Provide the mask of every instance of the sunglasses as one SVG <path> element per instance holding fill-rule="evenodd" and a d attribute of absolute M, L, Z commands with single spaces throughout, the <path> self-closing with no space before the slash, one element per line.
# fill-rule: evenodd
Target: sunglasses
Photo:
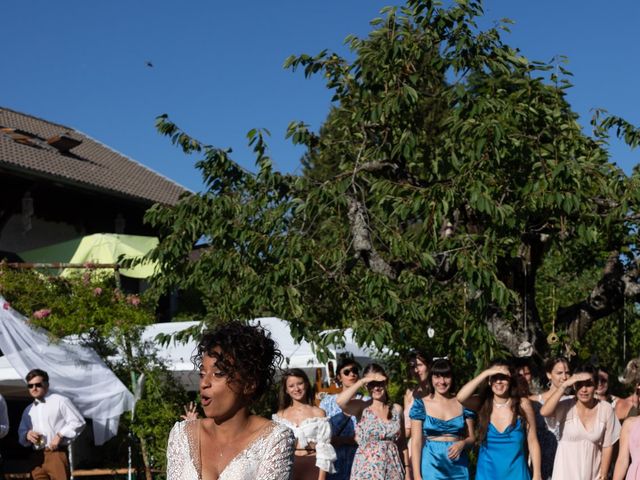
<path fill-rule="evenodd" d="M 358 374 L 359 376 L 359 370 L 357 367 L 354 367 L 350 368 L 346 368 L 342 370 L 341 375 L 348 376 L 352 374 L 352 373 L 357 376 Z"/>
<path fill-rule="evenodd" d="M 387 382 L 385 381 L 372 381 L 367 384 L 367 388 L 371 390 L 375 388 L 385 388 L 387 384 Z"/>
<path fill-rule="evenodd" d="M 501 374 L 495 374 L 490 377 L 490 383 L 493 383 L 499 381 L 506 381 L 506 382 L 510 381 L 511 377 L 507 375 Z"/>
<path fill-rule="evenodd" d="M 30 389 L 41 388 L 43 387 L 43 383 L 39 382 L 37 383 L 28 383 L 27 385 L 29 390 Z"/>

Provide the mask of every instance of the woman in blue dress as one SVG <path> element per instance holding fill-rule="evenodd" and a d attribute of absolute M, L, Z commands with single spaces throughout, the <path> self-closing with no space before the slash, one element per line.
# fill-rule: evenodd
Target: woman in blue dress
<path fill-rule="evenodd" d="M 451 362 L 446 359 L 436 359 L 431 365 L 425 384 L 426 396 L 415 399 L 410 411 L 412 438 L 412 453 L 411 457 L 414 475 L 414 480 L 469 480 L 467 447 L 475 443 L 473 412 L 463 407 L 453 395 L 454 382 Z"/>
<path fill-rule="evenodd" d="M 503 361 L 496 361 L 489 369 L 485 370 L 461 388 L 457 395 L 458 401 L 466 407 L 478 413 L 478 427 L 477 436 L 480 446 L 475 480 L 493 480 L 498 479 L 521 480 L 541 480 L 541 455 L 536 433 L 535 415 L 530 400 L 524 397 L 520 398 L 518 380 L 514 367 Z M 531 459 L 532 473 L 528 470 L 525 442 Z M 481 395 L 473 394 L 482 386 L 486 387 Z"/>

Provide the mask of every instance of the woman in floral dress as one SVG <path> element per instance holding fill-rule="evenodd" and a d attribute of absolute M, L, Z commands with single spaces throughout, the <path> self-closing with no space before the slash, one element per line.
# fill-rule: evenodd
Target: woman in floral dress
<path fill-rule="evenodd" d="M 323 396 L 319 406 L 325 411 L 331 425 L 332 435 L 332 443 L 338 456 L 335 465 L 336 473 L 327 473 L 327 480 L 349 480 L 354 457 L 357 447 L 355 440 L 355 429 L 357 422 L 356 418 L 345 414 L 336 403 L 337 394 Z M 352 356 L 342 355 L 339 360 L 336 371 L 336 383 L 344 389 L 348 388 L 359 380 L 360 367 Z M 369 397 L 364 397 L 357 393 L 355 399 L 369 400 Z"/>
<path fill-rule="evenodd" d="M 339 394 L 336 399 L 337 403 L 344 412 L 359 419 L 356 428 L 356 440 L 358 444 L 350 478 L 356 480 L 398 480 L 411 479 L 408 467 L 409 460 L 404 430 L 403 408 L 399 405 L 389 403 L 386 389 L 387 383 L 387 377 L 382 368 L 376 364 L 371 364 L 363 371 L 363 378 Z M 371 399 L 366 401 L 354 398 L 358 390 L 363 386 L 367 386 Z"/>

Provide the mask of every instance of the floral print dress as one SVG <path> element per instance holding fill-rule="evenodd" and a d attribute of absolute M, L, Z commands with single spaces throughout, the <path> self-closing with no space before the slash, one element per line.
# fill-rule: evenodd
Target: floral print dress
<path fill-rule="evenodd" d="M 350 478 L 354 480 L 402 480 L 406 477 L 400 451 L 397 444 L 401 434 L 401 420 L 399 412 L 393 408 L 390 420 L 381 420 L 367 407 L 363 412 L 356 428 L 356 439 L 358 446 L 354 460 Z"/>

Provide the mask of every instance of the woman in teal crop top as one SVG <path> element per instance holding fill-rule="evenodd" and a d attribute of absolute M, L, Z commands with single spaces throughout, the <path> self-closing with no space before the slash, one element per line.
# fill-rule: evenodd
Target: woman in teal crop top
<path fill-rule="evenodd" d="M 431 366 L 426 383 L 426 396 L 415 399 L 409 415 L 412 423 L 412 463 L 414 474 L 414 480 L 442 480 L 446 479 L 465 480 L 469 479 L 467 447 L 474 443 L 474 422 L 475 414 L 461 405 L 452 393 L 454 383 L 451 363 L 446 359 L 436 359 Z"/>

